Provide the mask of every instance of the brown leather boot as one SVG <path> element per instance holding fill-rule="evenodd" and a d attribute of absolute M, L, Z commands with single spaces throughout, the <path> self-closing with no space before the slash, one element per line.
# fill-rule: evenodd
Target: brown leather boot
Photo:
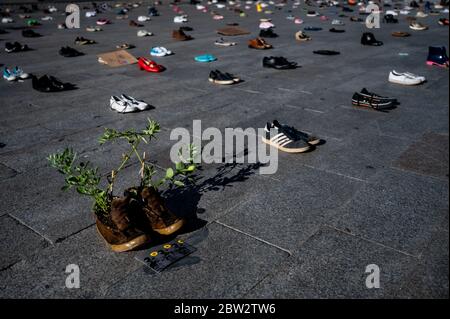
<path fill-rule="evenodd" d="M 260 38 L 256 38 L 248 41 L 248 47 L 251 48 L 263 50 L 272 48 L 272 45 L 268 44 L 264 39 Z"/>
<path fill-rule="evenodd" d="M 183 30 L 179 29 L 180 30 L 173 30 L 172 35 L 173 38 L 180 41 L 185 41 L 190 40 L 193 38 L 189 35 L 186 35 Z"/>
<path fill-rule="evenodd" d="M 144 187 L 141 192 L 141 196 L 144 204 L 143 210 L 149 221 L 153 230 L 158 233 L 162 235 L 169 235 L 174 233 L 180 229 L 184 224 L 184 219 L 179 218 L 169 211 L 165 204 L 163 199 L 160 195 L 158 191 L 153 188 Z"/>
<path fill-rule="evenodd" d="M 150 236 L 146 234 L 140 229 L 138 220 L 136 217 L 139 213 L 139 206 L 136 200 L 134 200 L 129 197 L 121 197 L 112 199 L 111 207 L 110 220 L 107 225 L 98 218 L 96 221 L 97 230 L 109 245 L 113 251 L 120 252 L 129 251 L 149 242 L 150 240 Z"/>

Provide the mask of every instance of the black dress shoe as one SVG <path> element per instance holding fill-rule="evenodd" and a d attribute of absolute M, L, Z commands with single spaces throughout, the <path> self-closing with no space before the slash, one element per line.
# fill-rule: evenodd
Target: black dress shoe
<path fill-rule="evenodd" d="M 70 83 L 64 83 L 52 76 L 45 75 L 39 78 L 35 76 L 32 76 L 32 87 L 36 90 L 42 92 L 56 92 L 68 90 L 75 89 L 74 85 Z"/>
<path fill-rule="evenodd" d="M 22 30 L 22 36 L 25 37 L 30 38 L 41 37 L 42 35 L 38 33 L 33 30 L 29 29 L 25 29 L 27 30 Z"/>
<path fill-rule="evenodd" d="M 339 55 L 340 53 L 341 52 L 330 50 L 317 50 L 312 52 L 315 54 L 322 55 Z"/>
<path fill-rule="evenodd" d="M 368 32 L 365 33 L 364 32 L 361 38 L 361 44 L 364 45 L 379 46 L 383 45 L 383 42 L 379 41 L 377 41 L 375 37 L 372 33 Z"/>
<path fill-rule="evenodd" d="M 272 57 L 264 57 L 263 60 L 263 67 L 279 69 L 293 69 L 297 67 L 297 63 L 293 62 L 290 62 L 283 57 L 274 57 L 270 56 Z"/>
<path fill-rule="evenodd" d="M 273 32 L 272 28 L 267 28 L 269 29 L 262 29 L 259 34 L 259 37 L 272 38 L 278 37 L 278 35 L 277 34 Z"/>
<path fill-rule="evenodd" d="M 344 33 L 345 31 L 346 30 L 340 29 L 331 28 L 329 31 L 335 33 Z"/>
<path fill-rule="evenodd" d="M 68 47 L 63 47 L 59 50 L 59 54 L 65 57 L 75 57 L 79 56 L 84 55 L 84 53 L 77 51 L 77 50 L 67 46 Z"/>

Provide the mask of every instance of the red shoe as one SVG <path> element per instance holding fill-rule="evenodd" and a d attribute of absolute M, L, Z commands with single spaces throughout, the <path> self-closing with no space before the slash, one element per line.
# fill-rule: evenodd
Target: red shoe
<path fill-rule="evenodd" d="M 149 72 L 154 72 L 156 73 L 161 72 L 165 69 L 162 65 L 158 65 L 158 64 L 151 60 L 149 60 L 143 57 L 140 57 L 138 60 L 138 64 L 140 69 Z"/>

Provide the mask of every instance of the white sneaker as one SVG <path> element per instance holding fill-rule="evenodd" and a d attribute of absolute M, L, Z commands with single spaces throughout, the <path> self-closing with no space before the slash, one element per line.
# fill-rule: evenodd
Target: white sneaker
<path fill-rule="evenodd" d="M 53 20 L 53 17 L 49 16 L 45 16 L 40 19 L 43 21 L 49 21 Z"/>
<path fill-rule="evenodd" d="M 120 113 L 126 113 L 135 112 L 139 110 L 136 106 L 129 103 L 127 101 L 116 96 L 111 96 L 110 101 L 110 105 L 111 109 L 116 111 Z"/>
<path fill-rule="evenodd" d="M 85 15 L 88 19 L 90 17 L 95 17 L 97 13 L 95 12 L 97 11 L 87 11 L 85 14 Z"/>
<path fill-rule="evenodd" d="M 16 78 L 23 79 L 25 79 L 29 78 L 29 74 L 24 72 L 22 69 L 16 66 L 12 71 L 12 75 Z"/>
<path fill-rule="evenodd" d="M 172 53 L 172 52 L 164 47 L 153 47 L 150 51 L 150 55 L 154 56 L 161 57 L 165 56 L 173 54 Z"/>
<path fill-rule="evenodd" d="M 398 16 L 398 13 L 396 11 L 392 10 L 387 10 L 385 14 L 388 15 L 386 14 L 390 14 L 394 16 Z"/>
<path fill-rule="evenodd" d="M 8 17 L 3 17 L 1 21 L 6 24 L 7 23 L 13 23 L 14 21 L 13 19 Z"/>
<path fill-rule="evenodd" d="M 333 19 L 331 23 L 333 25 L 342 25 L 340 26 L 344 25 L 344 22 L 341 21 L 337 19 Z"/>
<path fill-rule="evenodd" d="M 146 30 L 141 30 L 137 31 L 137 36 L 140 37 L 152 36 L 153 34 L 153 33 Z"/>
<path fill-rule="evenodd" d="M 175 16 L 173 20 L 174 23 L 183 23 L 188 21 L 187 16 L 183 15 L 184 16 Z"/>
<path fill-rule="evenodd" d="M 389 77 L 389 82 L 404 85 L 417 85 L 422 83 L 425 81 L 425 77 L 416 75 L 408 72 L 400 73 L 394 70 L 390 72 Z"/>
<path fill-rule="evenodd" d="M 136 19 L 140 22 L 144 22 L 152 20 L 151 19 L 150 17 L 146 16 L 140 16 Z"/>
<path fill-rule="evenodd" d="M 415 21 L 412 21 L 410 24 L 409 28 L 415 30 L 419 31 L 423 30 L 427 30 L 428 28 L 427 26 L 423 25 L 422 24 Z"/>
<path fill-rule="evenodd" d="M 428 14 L 427 14 L 422 11 L 418 11 L 416 14 L 416 17 L 420 18 L 424 18 L 428 16 Z"/>
<path fill-rule="evenodd" d="M 48 8 L 48 12 L 53 13 L 58 11 L 56 7 L 52 6 L 49 6 Z"/>
<path fill-rule="evenodd" d="M 399 14 L 400 13 L 402 15 L 408 15 L 410 12 L 407 10 L 400 10 Z"/>
<path fill-rule="evenodd" d="M 121 96 L 122 100 L 124 100 L 141 111 L 145 110 L 149 108 L 149 104 L 141 100 L 138 100 L 131 96 L 125 95 L 127 94 L 122 94 Z"/>

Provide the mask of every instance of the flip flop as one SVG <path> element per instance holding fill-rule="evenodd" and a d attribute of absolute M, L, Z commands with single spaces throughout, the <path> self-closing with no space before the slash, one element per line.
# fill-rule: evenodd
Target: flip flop
<path fill-rule="evenodd" d="M 217 60 L 217 58 L 212 55 L 208 54 L 204 54 L 206 55 L 200 55 L 195 57 L 194 60 L 198 62 L 211 62 Z"/>

